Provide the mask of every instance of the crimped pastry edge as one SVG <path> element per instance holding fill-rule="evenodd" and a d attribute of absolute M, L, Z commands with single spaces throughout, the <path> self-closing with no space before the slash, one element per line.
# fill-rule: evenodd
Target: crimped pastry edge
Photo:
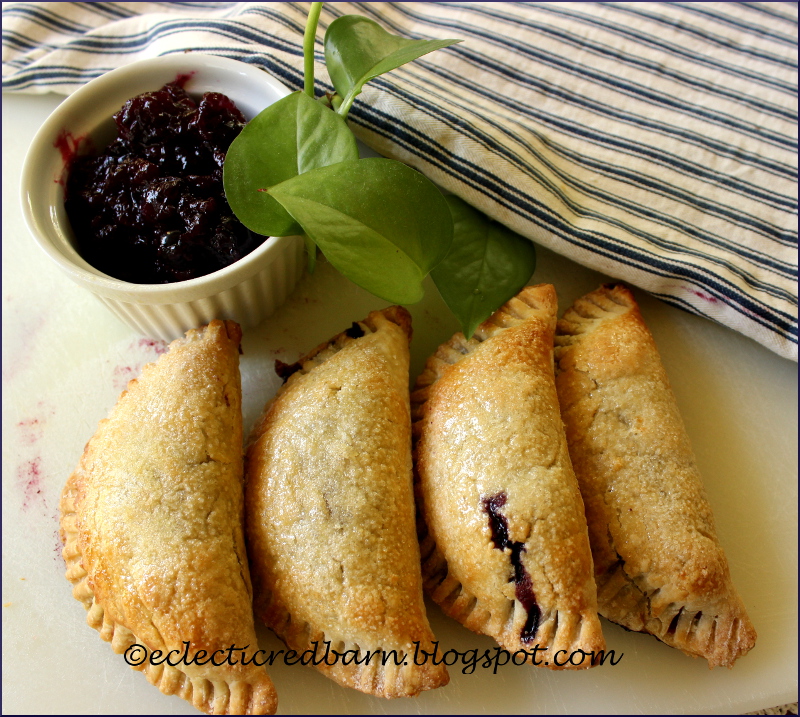
<path fill-rule="evenodd" d="M 274 688 L 267 674 L 255 687 L 249 681 L 216 682 L 206 679 L 193 679 L 182 670 L 167 664 L 154 665 L 153 664 L 131 665 L 131 669 L 143 672 L 149 682 L 166 695 L 176 695 L 190 703 L 197 709 L 208 714 L 273 714 L 278 706 Z M 148 645 L 123 624 L 112 619 L 97 599 L 89 583 L 79 542 L 79 519 L 76 506 L 77 486 L 83 455 L 77 469 L 71 473 L 61 494 L 59 508 L 61 515 L 59 532 L 63 545 L 62 554 L 67 568 L 65 575 L 73 587 L 73 595 L 87 610 L 87 624 L 99 632 L 101 639 L 110 643 L 115 653 L 122 654 L 136 643 L 142 645 L 152 653 L 153 647 Z M 241 340 L 241 329 L 237 322 L 214 320 L 206 326 L 187 331 L 185 336 L 172 342 L 167 349 L 204 339 L 207 331 L 221 331 L 238 346 Z M 128 382 L 128 388 L 139 379 L 135 378 Z M 100 425 L 108 421 L 107 417 L 100 421 Z"/>
<path fill-rule="evenodd" d="M 412 422 L 415 422 L 415 407 L 424 404 L 428 396 L 427 389 L 437 381 L 448 366 L 455 364 L 477 348 L 480 344 L 505 329 L 523 323 L 532 310 L 536 311 L 557 306 L 557 299 L 552 285 L 534 285 L 525 287 L 477 327 L 473 336 L 468 340 L 462 332 L 457 332 L 447 341 L 441 344 L 427 361 L 423 371 L 417 379 L 411 395 L 412 415 Z M 540 290 L 545 287 L 550 287 L 549 296 L 539 298 Z"/>
<path fill-rule="evenodd" d="M 378 660 L 371 660 L 366 667 L 352 663 L 345 665 L 339 660 L 334 665 L 318 664 L 313 666 L 338 684 L 372 695 L 386 698 L 413 697 L 424 691 L 448 685 L 449 675 L 445 667 L 427 662 L 414 671 L 413 657 L 407 665 L 396 665 L 393 656 L 385 664 L 378 666 Z M 394 305 L 381 310 L 371 311 L 364 320 L 355 322 L 349 328 L 317 346 L 291 365 L 276 360 L 276 373 L 284 378 L 284 384 L 265 406 L 247 441 L 248 450 L 264 433 L 264 424 L 271 407 L 292 384 L 340 351 L 347 345 L 365 335 L 378 332 L 385 321 L 400 326 L 410 343 L 412 335 L 411 315 L 405 307 Z M 293 621 L 289 610 L 275 599 L 272 592 L 264 591 L 260 599 L 260 610 L 256 613 L 268 627 L 291 649 L 299 653 L 314 649 L 312 643 L 317 642 L 319 655 L 327 640 L 336 651 L 380 651 L 382 655 L 389 654 L 394 650 L 379 643 L 364 645 L 314 629 L 310 623 Z M 433 649 L 432 645 L 421 645 L 420 649 Z M 357 326 L 362 335 L 352 336 Z M 413 654 L 410 646 L 402 656 Z"/>
<path fill-rule="evenodd" d="M 319 365 L 332 355 L 340 350 L 351 341 L 361 337 L 352 335 L 360 331 L 361 335 L 377 332 L 382 321 L 388 321 L 397 325 L 402 329 L 410 342 L 412 335 L 412 325 L 410 313 L 402 306 L 394 305 L 384 309 L 370 312 L 364 320 L 352 323 L 351 327 L 341 332 L 328 340 L 323 342 L 300 358 L 294 364 L 287 364 L 279 360 L 275 361 L 275 372 L 284 379 L 284 384 L 288 383 L 296 373 L 302 375 L 311 371 L 315 366 Z"/>
<path fill-rule="evenodd" d="M 410 342 L 412 335 L 412 322 L 410 313 L 403 306 L 393 305 L 381 310 L 371 311 L 364 320 L 351 323 L 351 327 L 337 334 L 329 340 L 323 342 L 290 365 L 279 360 L 275 360 L 275 373 L 283 379 L 283 384 L 265 406 L 245 441 L 245 453 L 264 431 L 263 425 L 271 407 L 293 383 L 338 352 L 354 339 L 353 334 L 355 330 L 361 333 L 358 337 L 378 331 L 382 322 L 388 321 L 400 327 Z"/>
<path fill-rule="evenodd" d="M 625 570 L 626 563 L 617 551 L 619 560 L 604 576 L 597 576 L 599 613 L 604 617 L 628 630 L 648 634 L 692 657 L 703 657 L 711 668 L 722 666 L 732 667 L 736 660 L 753 648 L 757 637 L 741 599 L 731 581 L 728 600 L 707 602 L 685 600 L 672 585 L 654 585 L 645 574 L 631 575 Z M 604 322 L 634 312 L 643 328 L 645 324 L 632 292 L 622 283 L 608 283 L 576 299 L 557 323 L 555 342 L 556 373 L 560 373 L 560 364 L 581 341 Z M 653 599 L 659 597 L 658 603 L 672 591 L 675 598 L 667 602 L 665 607 L 655 615 L 652 610 Z M 614 540 L 609 533 L 609 545 L 614 549 Z"/>
<path fill-rule="evenodd" d="M 416 696 L 422 692 L 444 686 L 449 683 L 449 675 L 443 664 L 435 665 L 427 660 L 421 665 L 414 665 L 416 646 L 407 644 L 403 649 L 388 648 L 379 642 L 364 644 L 345 639 L 342 635 L 332 634 L 314 629 L 310 623 L 293 621 L 288 609 L 273 599 L 273 593 L 263 595 L 264 603 L 259 615 L 262 619 L 288 647 L 300 654 L 316 648 L 317 662 L 314 667 L 326 676 L 341 685 L 375 696 L 390 699 Z M 326 642 L 330 642 L 330 650 L 341 654 L 355 652 L 359 658 L 347 664 L 337 658 L 332 665 L 321 660 L 326 652 Z M 433 645 L 429 642 L 419 644 L 420 656 L 422 650 L 433 652 Z M 358 660 L 364 660 L 367 652 L 374 656 L 364 664 L 358 664 Z"/>
<path fill-rule="evenodd" d="M 508 600 L 508 611 L 502 615 L 493 614 L 457 579 L 450 575 L 446 559 L 438 548 L 420 516 L 418 526 L 421 544 L 424 587 L 431 597 L 441 608 L 444 613 L 474 632 L 492 637 L 505 649 L 512 654 L 520 650 L 533 651 L 533 645 L 520 644 L 518 632 L 514 627 L 518 622 L 517 611 L 522 612 L 524 618 L 524 609 L 517 600 Z M 542 612 L 536 635 L 536 644 L 544 643 L 549 647 L 537 653 L 536 659 L 551 669 L 587 669 L 597 664 L 606 646 L 596 614 L 551 610 Z M 587 656 L 593 652 L 593 657 L 578 664 L 557 664 L 556 658 L 563 662 L 570 654 L 583 650 Z M 524 661 L 534 664 L 534 658 L 532 654 Z"/>
<path fill-rule="evenodd" d="M 564 348 L 579 342 L 582 335 L 590 332 L 602 321 L 638 308 L 632 294 L 628 288 L 622 284 L 609 283 L 575 300 L 557 323 L 555 339 L 555 349 L 556 367 Z"/>
<path fill-rule="evenodd" d="M 684 600 L 677 596 L 657 615 L 652 614 L 650 606 L 654 598 L 670 590 L 671 586 L 654 586 L 645 575 L 631 576 L 625 572 L 624 561 L 620 558 L 620 563 L 598 583 L 598 602 L 602 616 L 629 630 L 648 634 L 690 656 L 705 658 L 710 668 L 721 666 L 730 667 L 755 645 L 756 635 L 737 592 L 731 596 L 733 604 L 728 601 L 705 602 Z"/>
<path fill-rule="evenodd" d="M 447 561 L 436 544 L 426 525 L 422 509 L 424 503 L 417 466 L 419 440 L 430 390 L 448 368 L 469 355 L 484 342 L 506 329 L 524 323 L 533 311 L 551 310 L 554 314 L 558 303 L 554 287 L 547 284 L 526 286 L 478 327 L 470 340 L 461 331 L 439 346 L 429 359 L 411 394 L 411 406 L 417 527 L 423 567 L 423 581 L 426 591 L 446 614 L 474 632 L 491 636 L 510 653 L 524 648 L 513 628 L 516 612 L 524 609 L 518 601 L 509 599 L 507 612 L 503 615 L 494 615 L 457 579 L 450 575 Z M 596 652 L 605 650 L 605 643 L 596 613 L 568 613 L 559 609 L 542 613 L 536 635 L 544 638 L 549 647 L 537 656 L 551 669 L 584 669 L 594 666 L 597 660 L 578 665 L 557 665 L 552 657 L 562 650 L 570 652 L 587 647 Z M 534 657 L 529 657 L 527 661 L 533 663 Z"/>

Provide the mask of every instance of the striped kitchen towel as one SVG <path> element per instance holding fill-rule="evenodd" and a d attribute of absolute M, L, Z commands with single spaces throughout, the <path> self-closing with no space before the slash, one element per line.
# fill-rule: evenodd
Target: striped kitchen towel
<path fill-rule="evenodd" d="M 797 361 L 797 6 L 793 3 L 686 2 L 656 3 L 431 3 L 405 3 L 328 3 L 323 9 L 316 48 L 321 63 L 323 30 L 338 15 L 356 13 L 374 19 L 390 32 L 413 38 L 462 38 L 464 42 L 436 52 L 369 83 L 348 116 L 359 138 L 382 154 L 402 160 L 520 234 L 578 262 L 645 289 L 669 303 L 724 324 Z M 101 73 L 142 58 L 191 50 L 223 55 L 257 65 L 297 90 L 302 86 L 302 35 L 309 3 L 139 2 L 3 3 L 3 89 L 9 91 L 68 93 Z M 320 64 L 316 91 L 333 89 Z"/>

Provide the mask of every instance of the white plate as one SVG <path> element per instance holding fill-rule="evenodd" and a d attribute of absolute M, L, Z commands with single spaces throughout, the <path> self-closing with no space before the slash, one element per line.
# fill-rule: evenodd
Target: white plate
<path fill-rule="evenodd" d="M 479 668 L 469 676 L 452 667 L 450 685 L 412 700 L 386 701 L 340 687 L 310 668 L 278 666 L 271 668 L 282 714 L 440 714 L 739 713 L 797 700 L 797 367 L 746 338 L 636 292 L 659 345 L 699 460 L 734 579 L 760 636 L 756 647 L 731 670 L 714 670 L 644 635 L 628 633 L 604 621 L 608 647 L 625 656 L 617 665 L 576 673 L 557 673 L 530 667 L 504 667 L 496 673 Z M 133 334 L 88 293 L 71 283 L 42 255 L 26 232 L 17 202 L 19 165 L 34 132 L 59 101 L 57 97 L 5 96 L 3 106 L 3 709 L 6 714 L 198 714 L 178 697 L 165 697 L 131 669 L 85 623 L 85 609 L 69 593 L 57 536 L 57 503 L 60 490 L 88 440 L 129 379 L 157 355 L 157 346 Z M 353 286 L 324 263 L 313 277 L 304 277 L 287 304 L 262 326 L 244 335 L 242 363 L 246 431 L 280 383 L 271 368 L 276 358 L 289 362 L 384 303 Z M 412 372 L 419 372 L 428 354 L 458 327 L 430 284 L 425 299 L 411 309 L 414 320 Z M 607 278 L 541 249 L 534 281 L 555 283 L 563 307 Z M 431 605 L 428 616 L 444 649 L 493 648 L 492 640 L 469 633 Z M 281 649 L 277 638 L 263 630 L 263 649 Z"/>

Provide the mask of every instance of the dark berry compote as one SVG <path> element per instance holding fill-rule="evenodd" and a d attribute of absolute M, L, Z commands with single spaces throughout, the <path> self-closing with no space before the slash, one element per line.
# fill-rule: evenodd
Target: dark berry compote
<path fill-rule="evenodd" d="M 149 284 L 177 282 L 203 276 L 229 265 L 251 252 L 266 239 L 246 229 L 233 214 L 223 193 L 223 163 L 227 149 L 247 121 L 229 97 L 218 93 L 207 93 L 195 103 L 176 80 L 157 91 L 131 98 L 114 117 L 119 135 L 101 155 L 78 157 L 73 161 L 67 181 L 65 207 L 78 244 L 77 250 L 90 265 L 111 276 L 132 283 Z"/>

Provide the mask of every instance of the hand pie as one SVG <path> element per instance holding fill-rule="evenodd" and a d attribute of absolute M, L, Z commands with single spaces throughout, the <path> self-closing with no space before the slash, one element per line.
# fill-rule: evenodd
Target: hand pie
<path fill-rule="evenodd" d="M 246 521 L 257 614 L 294 650 L 312 657 L 316 668 L 342 685 L 383 697 L 411 696 L 448 683 L 445 666 L 414 659 L 417 648 L 432 652 L 432 635 L 424 610 L 413 502 L 408 388 L 410 316 L 403 308 L 393 307 L 372 314 L 291 366 L 279 365 L 279 372 L 289 380 L 268 404 L 252 435 L 246 455 Z"/>
<path fill-rule="evenodd" d="M 177 694 L 208 714 L 273 714 L 277 705 L 274 688 L 263 667 L 241 665 L 243 656 L 252 661 L 258 648 L 252 609 L 252 592 L 244 543 L 241 393 L 238 360 L 241 331 L 234 322 L 214 321 L 203 329 L 189 331 L 184 338 L 173 342 L 156 363 L 146 365 L 140 377 L 130 382 L 107 419 L 101 422 L 64 489 L 60 503 L 63 552 L 74 596 L 88 609 L 87 621 L 120 654 L 137 643 L 170 658 L 171 664 L 141 666 L 150 682 L 167 694 Z M 193 659 L 207 664 L 182 664 Z M 225 664 L 227 654 L 236 665 Z"/>
<path fill-rule="evenodd" d="M 474 631 L 492 636 L 509 652 L 539 648 L 535 664 L 563 663 L 573 651 L 597 652 L 605 648 L 597 613 L 591 556 L 582 502 L 570 461 L 558 407 L 553 374 L 553 338 L 556 320 L 556 295 L 552 285 L 526 287 L 478 328 L 469 341 L 459 332 L 430 358 L 412 396 L 416 465 L 422 514 L 421 542 L 425 587 L 444 612 Z M 563 667 L 590 667 L 593 659 L 588 656 L 575 664 Z"/>
<path fill-rule="evenodd" d="M 678 409 L 653 340 L 630 292 L 623 286 L 607 285 L 577 300 L 558 323 L 556 342 L 557 384 L 572 460 L 584 499 L 595 565 L 600 614 L 630 630 L 647 632 L 690 655 L 706 657 L 710 666 L 730 665 L 754 645 L 756 635 L 730 577 L 727 561 L 717 540 L 713 518 Z"/>

